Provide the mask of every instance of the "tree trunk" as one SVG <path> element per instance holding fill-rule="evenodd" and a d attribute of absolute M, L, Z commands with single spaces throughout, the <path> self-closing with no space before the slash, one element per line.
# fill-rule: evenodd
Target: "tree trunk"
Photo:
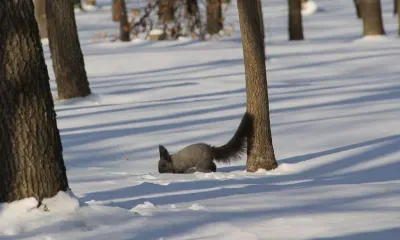
<path fill-rule="evenodd" d="M 45 9 L 45 0 L 34 0 L 35 14 L 35 18 L 39 27 L 39 31 L 41 38 L 48 38 L 47 21 Z"/>
<path fill-rule="evenodd" d="M 198 4 L 197 0 L 187 0 L 186 3 L 187 9 L 187 13 L 192 16 L 196 16 L 198 14 L 199 10 Z"/>
<path fill-rule="evenodd" d="M 10 202 L 24 198 L 33 197 L 40 201 L 44 198 L 52 197 L 60 191 L 65 191 L 69 188 L 62 153 L 62 147 L 56 120 L 56 116 L 50 90 L 49 79 L 39 35 L 38 27 L 34 17 L 34 8 L 32 0 L 20 0 L 18 1 L 2 1 L 0 5 L 0 33 L 0 92 L 0 202 Z"/>
<path fill-rule="evenodd" d="M 130 25 L 128 22 L 128 18 L 127 13 L 125 0 L 119 0 L 120 10 L 120 19 L 119 17 L 120 23 L 120 40 L 123 41 L 130 41 Z"/>
<path fill-rule="evenodd" d="M 288 24 L 289 36 L 289 40 L 302 40 L 304 39 L 303 32 L 302 20 L 301 7 L 301 1 L 299 0 L 288 0 L 288 12 L 289 10 L 288 17 Z"/>
<path fill-rule="evenodd" d="M 79 42 L 72 1 L 68 0 L 46 0 L 46 6 L 47 18 L 49 22 L 48 31 L 49 29 L 49 43 L 57 85 L 59 99 L 68 99 L 78 97 L 85 97 L 91 93 L 84 64 L 84 60 Z"/>
<path fill-rule="evenodd" d="M 252 118 L 252 127 L 247 140 L 247 171 L 254 172 L 260 169 L 270 170 L 276 168 L 277 164 L 274 153 L 271 134 L 269 112 L 268 89 L 267 84 L 265 60 L 264 47 L 264 43 L 261 32 L 261 20 L 258 14 L 253 14 L 258 11 L 259 6 L 257 1 L 241 0 L 237 0 L 244 57 L 246 85 L 247 107 L 247 111 Z"/>
<path fill-rule="evenodd" d="M 354 2 L 355 7 L 356 11 L 357 18 L 360 19 L 361 19 L 360 3 L 360 0 L 353 0 Z"/>
<path fill-rule="evenodd" d="M 196 27 L 199 28 L 201 28 L 201 21 L 199 8 L 197 0 L 186 0 L 186 12 L 188 15 L 187 17 L 189 18 L 191 22 L 190 31 L 193 33 Z"/>
<path fill-rule="evenodd" d="M 264 20 L 263 16 L 262 5 L 261 0 L 257 0 L 258 7 L 258 11 L 261 23 L 260 25 L 261 29 L 262 39 L 265 39 L 265 35 Z"/>
<path fill-rule="evenodd" d="M 219 31 L 223 29 L 222 9 L 221 4 L 221 0 L 207 0 L 207 33 L 211 34 L 215 34 L 219 33 Z"/>
<path fill-rule="evenodd" d="M 121 10 L 120 0 L 113 0 L 112 9 L 112 20 L 115 22 L 119 22 L 120 18 Z"/>
<path fill-rule="evenodd" d="M 397 8 L 399 3 L 399 1 L 398 0 L 394 0 L 394 8 L 393 13 L 395 16 L 398 12 Z"/>
<path fill-rule="evenodd" d="M 381 4 L 380 0 L 359 0 L 360 2 L 360 10 L 363 21 L 363 35 L 365 36 L 376 35 L 385 35 L 382 18 Z"/>
<path fill-rule="evenodd" d="M 174 0 L 159 0 L 158 3 L 159 10 L 158 13 L 159 20 L 164 23 L 169 22 L 174 20 L 174 7 L 173 9 L 174 4 Z"/>

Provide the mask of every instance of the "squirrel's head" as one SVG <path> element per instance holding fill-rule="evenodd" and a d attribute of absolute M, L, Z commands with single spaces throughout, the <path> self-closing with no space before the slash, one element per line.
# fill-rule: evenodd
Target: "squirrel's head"
<path fill-rule="evenodd" d="M 158 165 L 158 169 L 159 173 L 173 173 L 174 171 L 172 161 L 171 162 L 171 157 L 169 153 L 165 147 L 161 145 L 159 145 L 160 161 L 159 159 Z"/>

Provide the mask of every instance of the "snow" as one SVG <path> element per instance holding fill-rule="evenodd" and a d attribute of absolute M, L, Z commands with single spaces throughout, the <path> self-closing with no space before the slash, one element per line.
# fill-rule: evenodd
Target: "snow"
<path fill-rule="evenodd" d="M 235 26 L 233 35 L 209 41 L 154 41 L 138 40 L 126 43 L 104 39 L 93 42 L 93 35 L 118 34 L 119 24 L 111 21 L 109 1 L 98 0 L 99 7 L 90 11 L 76 13 L 79 32 L 87 71 L 93 94 L 86 98 L 58 101 L 48 44 L 44 48 L 63 146 L 71 193 L 61 193 L 43 203 L 47 206 L 36 209 L 37 201 L 32 198 L 0 205 L 0 240 L 23 239 L 208 239 L 329 239 L 396 240 L 400 234 L 400 104 L 399 68 L 396 63 L 400 57 L 400 45 L 397 35 L 397 19 L 392 16 L 392 0 L 382 0 L 384 22 L 387 36 L 362 38 L 362 22 L 356 19 L 353 1 L 315 0 L 321 10 L 303 19 L 306 41 L 287 42 L 287 2 L 279 0 L 263 1 L 266 32 L 267 63 L 273 143 L 279 167 L 271 171 L 245 172 L 245 158 L 230 165 L 218 164 L 218 172 L 177 175 L 157 173 L 158 144 L 164 144 L 172 153 L 194 142 L 205 142 L 215 145 L 223 144 L 232 136 L 245 110 L 245 91 L 243 57 L 235 0 L 227 13 L 226 22 Z"/>
<path fill-rule="evenodd" d="M 303 7 L 301 11 L 303 16 L 308 16 L 313 14 L 318 11 L 318 6 L 315 1 L 311 0 L 308 0 L 308 1 L 302 4 L 302 8 Z"/>

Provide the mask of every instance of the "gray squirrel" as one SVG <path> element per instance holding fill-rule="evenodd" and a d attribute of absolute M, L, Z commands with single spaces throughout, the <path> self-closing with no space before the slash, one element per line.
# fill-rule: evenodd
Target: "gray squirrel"
<path fill-rule="evenodd" d="M 217 168 L 214 161 L 225 163 L 229 163 L 233 160 L 238 160 L 242 154 L 246 152 L 246 141 L 249 128 L 251 125 L 251 119 L 248 113 L 246 112 L 243 117 L 238 128 L 232 138 L 224 145 L 217 147 L 202 143 L 193 144 L 186 147 L 174 154 L 170 155 L 168 151 L 163 145 L 159 145 L 160 159 L 158 163 L 158 169 L 159 173 L 177 173 L 181 174 L 183 173 L 206 172 L 216 172 Z"/>

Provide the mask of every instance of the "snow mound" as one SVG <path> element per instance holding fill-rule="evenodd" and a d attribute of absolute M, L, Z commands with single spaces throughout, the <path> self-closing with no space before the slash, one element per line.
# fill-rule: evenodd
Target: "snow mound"
<path fill-rule="evenodd" d="M 360 39 L 355 40 L 354 43 L 374 43 L 389 42 L 390 40 L 391 39 L 384 35 L 373 35 L 369 36 L 365 36 Z"/>
<path fill-rule="evenodd" d="M 310 0 L 309 0 L 303 4 L 302 12 L 301 10 L 303 16 L 306 16 L 314 14 L 318 9 L 318 5 L 314 2 L 316 1 Z"/>
<path fill-rule="evenodd" d="M 115 224 L 132 219 L 134 215 L 123 209 L 100 206 L 81 206 L 77 198 L 70 192 L 64 192 L 60 191 L 56 196 L 43 200 L 41 207 L 37 208 L 38 202 L 35 198 L 28 198 L 10 203 L 0 204 L 0 235 L 12 236 L 26 233 L 43 232 L 52 233 L 50 232 L 58 233 L 74 231 L 83 232 L 87 232 L 101 227 Z"/>
<path fill-rule="evenodd" d="M 130 211 L 142 216 L 150 216 L 154 215 L 151 213 L 156 209 L 155 205 L 150 202 L 147 201 L 142 204 L 140 204 L 131 209 Z"/>

